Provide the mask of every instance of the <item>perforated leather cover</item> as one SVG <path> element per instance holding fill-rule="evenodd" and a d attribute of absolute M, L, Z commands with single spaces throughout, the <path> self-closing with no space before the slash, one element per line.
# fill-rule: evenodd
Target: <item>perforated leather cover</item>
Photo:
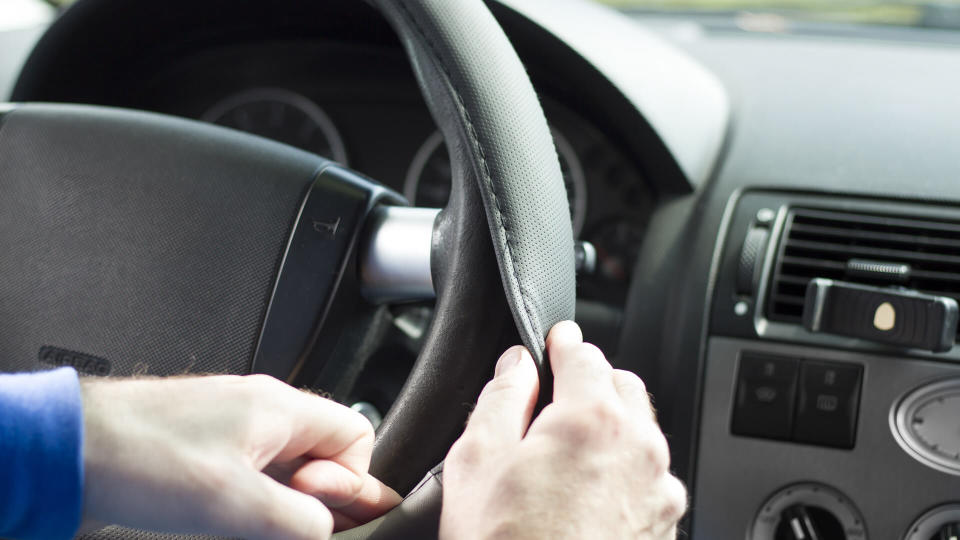
<path fill-rule="evenodd" d="M 406 539 L 429 540 L 438 536 L 439 525 L 442 506 L 442 476 L 443 464 L 432 469 L 405 498 L 402 504 L 387 514 L 359 527 L 335 534 L 333 540 L 389 540 Z"/>
<path fill-rule="evenodd" d="M 523 341 L 542 364 L 545 334 L 554 323 L 573 318 L 575 306 L 575 278 L 572 231 L 566 194 L 557 156 L 543 112 L 530 81 L 511 44 L 482 1 L 418 0 L 375 0 L 399 34 L 409 54 L 436 121 L 449 146 L 461 146 L 469 160 L 470 169 L 459 172 L 473 177 L 480 188 L 507 298 Z"/>

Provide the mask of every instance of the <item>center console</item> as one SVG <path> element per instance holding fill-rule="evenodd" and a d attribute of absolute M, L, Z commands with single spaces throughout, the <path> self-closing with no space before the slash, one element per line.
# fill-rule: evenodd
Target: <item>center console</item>
<path fill-rule="evenodd" d="M 734 195 L 727 209 L 713 266 L 709 333 L 706 346 L 695 479 L 693 529 L 697 538 L 768 540 L 955 539 L 960 531 L 960 347 L 954 347 L 956 298 L 960 298 L 960 208 L 904 202 L 768 191 L 750 191 Z M 837 283 L 845 293 L 815 317 L 816 283 Z"/>

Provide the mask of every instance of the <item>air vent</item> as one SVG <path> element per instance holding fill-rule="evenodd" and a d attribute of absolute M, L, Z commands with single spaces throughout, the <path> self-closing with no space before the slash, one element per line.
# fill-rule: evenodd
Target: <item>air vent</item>
<path fill-rule="evenodd" d="M 917 217 L 866 214 L 797 208 L 788 212 L 768 294 L 767 315 L 771 320 L 800 323 L 806 286 L 813 277 L 823 277 L 880 286 L 893 285 L 906 287 L 928 293 L 952 297 L 960 301 L 960 222 L 941 221 Z M 863 271 L 872 268 L 879 271 Z"/>

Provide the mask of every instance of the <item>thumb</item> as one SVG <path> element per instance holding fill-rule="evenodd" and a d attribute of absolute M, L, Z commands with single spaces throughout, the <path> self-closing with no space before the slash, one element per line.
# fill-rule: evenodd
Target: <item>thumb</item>
<path fill-rule="evenodd" d="M 509 349 L 501 356 L 496 365 L 495 376 L 483 389 L 465 431 L 465 435 L 473 435 L 501 447 L 507 444 L 519 442 L 523 437 L 530 423 L 539 388 L 537 369 L 532 357 L 525 347 L 516 346 Z"/>
<path fill-rule="evenodd" d="M 238 522 L 243 530 L 234 530 L 229 533 L 253 540 L 309 540 L 328 539 L 333 531 L 333 515 L 317 498 L 297 491 L 277 482 L 265 474 L 257 473 L 258 480 L 254 484 L 255 495 L 245 497 L 246 503 L 244 508 L 239 509 L 238 515 L 242 516 Z"/>

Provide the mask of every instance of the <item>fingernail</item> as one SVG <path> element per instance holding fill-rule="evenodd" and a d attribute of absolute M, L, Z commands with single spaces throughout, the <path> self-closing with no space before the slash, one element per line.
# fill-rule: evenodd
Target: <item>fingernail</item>
<path fill-rule="evenodd" d="M 514 346 L 507 350 L 498 360 L 495 367 L 495 377 L 507 372 L 519 365 L 523 357 L 524 348 L 520 346 Z"/>
<path fill-rule="evenodd" d="M 553 326 L 548 335 L 548 340 L 551 344 L 562 345 L 573 344 L 582 342 L 583 338 L 581 328 L 573 321 L 561 321 Z"/>

